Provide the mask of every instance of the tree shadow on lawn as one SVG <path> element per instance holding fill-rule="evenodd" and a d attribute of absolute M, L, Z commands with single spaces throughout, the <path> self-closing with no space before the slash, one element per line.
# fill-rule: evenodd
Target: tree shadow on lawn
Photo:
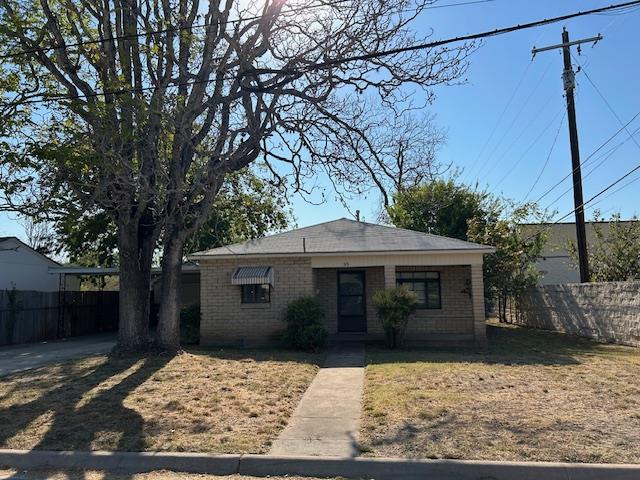
<path fill-rule="evenodd" d="M 404 363 L 427 362 L 441 363 L 458 362 L 513 365 L 569 365 L 581 363 L 579 356 L 602 353 L 607 349 L 626 348 L 601 344 L 591 340 L 555 332 L 537 330 L 524 327 L 487 325 L 487 348 L 480 348 L 472 346 L 460 347 L 432 347 L 397 350 L 391 350 L 375 347 L 367 349 L 367 365 L 373 365 L 391 363 Z"/>
<path fill-rule="evenodd" d="M 454 412 L 445 412 L 434 419 L 424 422 L 404 422 L 398 429 L 386 429 L 383 434 L 372 437 L 361 448 L 365 455 L 385 447 L 400 447 L 401 451 L 400 455 L 407 458 L 450 459 L 508 461 L 533 461 L 602 462 L 604 458 L 596 451 L 589 451 L 583 446 L 569 443 L 549 449 L 550 437 L 560 435 L 571 436 L 583 430 L 582 425 L 565 422 L 561 425 L 543 425 L 538 423 L 524 426 L 517 421 L 503 420 L 476 420 L 475 432 L 480 436 L 469 442 L 469 436 L 474 434 L 469 431 L 468 420 L 459 418 Z M 440 444 L 446 441 L 451 447 L 445 448 Z"/>
<path fill-rule="evenodd" d="M 140 414 L 124 406 L 124 401 L 131 392 L 164 366 L 170 359 L 161 357 L 133 358 L 111 358 L 88 372 L 79 370 L 73 362 L 61 364 L 58 376 L 67 380 L 54 386 L 34 400 L 0 409 L 0 445 L 5 446 L 10 439 L 17 435 L 23 435 L 30 428 L 37 428 L 37 421 L 49 418 L 48 424 L 44 426 L 46 430 L 34 446 L 34 450 L 95 450 L 93 443 L 97 440 L 113 446 L 113 450 L 124 451 L 144 451 L 146 446 L 143 429 L 144 421 Z M 122 376 L 108 386 L 100 385 L 118 375 Z M 17 375 L 28 378 L 33 375 L 33 371 Z M 29 388 L 28 381 L 24 388 Z"/>
<path fill-rule="evenodd" d="M 321 365 L 328 351 L 326 350 L 316 353 L 300 351 L 284 347 L 280 348 L 223 348 L 194 346 L 187 349 L 188 352 L 197 355 L 204 355 L 223 360 L 247 361 L 258 362 L 289 362 L 302 363 L 310 365 Z"/>

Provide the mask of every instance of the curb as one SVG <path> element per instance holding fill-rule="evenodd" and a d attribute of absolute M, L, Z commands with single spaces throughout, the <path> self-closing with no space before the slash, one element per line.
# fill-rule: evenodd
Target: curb
<path fill-rule="evenodd" d="M 157 470 L 171 470 L 192 473 L 209 473 L 215 475 L 231 475 L 238 472 L 241 455 L 210 455 L 198 453 L 162 452 L 140 452 L 64 451 L 12 450 L 0 449 L 0 465 L 20 469 L 79 469 L 104 470 L 113 473 L 142 473 Z"/>
<path fill-rule="evenodd" d="M 513 480 L 636 480 L 640 478 L 640 465 L 612 464 L 580 464 L 541 462 L 508 462 L 453 460 L 417 460 L 393 458 L 291 457 L 246 454 L 240 455 L 213 455 L 197 453 L 129 452 L 40 451 L 0 449 L 0 466 L 22 469 L 88 469 L 130 474 L 162 470 L 181 472 L 220 475 L 242 474 L 261 477 L 283 475 L 379 479 L 428 480 Z"/>

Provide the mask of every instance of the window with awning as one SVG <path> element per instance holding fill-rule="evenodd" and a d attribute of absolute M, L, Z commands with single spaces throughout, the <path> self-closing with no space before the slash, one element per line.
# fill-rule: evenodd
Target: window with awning
<path fill-rule="evenodd" d="M 247 267 L 239 267 L 233 272 L 231 281 L 233 285 L 239 285 L 241 288 L 241 303 L 245 304 L 266 303 L 270 303 L 271 295 L 271 287 L 273 284 L 273 268 L 266 266 L 252 266 Z"/>
<path fill-rule="evenodd" d="M 231 283 L 234 285 L 253 285 L 266 284 L 273 285 L 274 278 L 273 277 L 273 271 L 272 267 L 266 266 L 250 266 L 248 267 L 237 267 L 232 276 Z"/>

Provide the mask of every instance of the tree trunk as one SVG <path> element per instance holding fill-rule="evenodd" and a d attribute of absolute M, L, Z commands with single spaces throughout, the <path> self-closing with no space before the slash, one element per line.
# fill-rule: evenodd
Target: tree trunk
<path fill-rule="evenodd" d="M 180 303 L 181 287 L 180 289 L 184 241 L 179 238 L 173 238 L 168 240 L 163 249 L 161 294 L 159 315 L 158 334 L 158 347 L 164 351 L 175 353 L 180 350 Z"/>
<path fill-rule="evenodd" d="M 149 345 L 149 324 L 151 269 L 155 239 L 142 229 L 134 228 L 129 224 L 124 226 L 119 226 L 119 240 L 118 244 L 120 264 L 119 305 L 119 322 L 117 351 L 121 354 L 127 354 L 146 350 Z"/>

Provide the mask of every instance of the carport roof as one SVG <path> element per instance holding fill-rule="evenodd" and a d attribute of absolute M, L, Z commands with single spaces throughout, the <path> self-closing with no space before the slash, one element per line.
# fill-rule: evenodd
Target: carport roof
<path fill-rule="evenodd" d="M 381 253 L 419 253 L 432 252 L 489 253 L 494 251 L 493 247 L 446 237 L 342 218 L 337 220 L 297 229 L 240 243 L 199 252 L 190 255 L 190 259 L 198 260 L 214 257 L 286 255 L 299 256 L 310 256 L 318 254 Z"/>

